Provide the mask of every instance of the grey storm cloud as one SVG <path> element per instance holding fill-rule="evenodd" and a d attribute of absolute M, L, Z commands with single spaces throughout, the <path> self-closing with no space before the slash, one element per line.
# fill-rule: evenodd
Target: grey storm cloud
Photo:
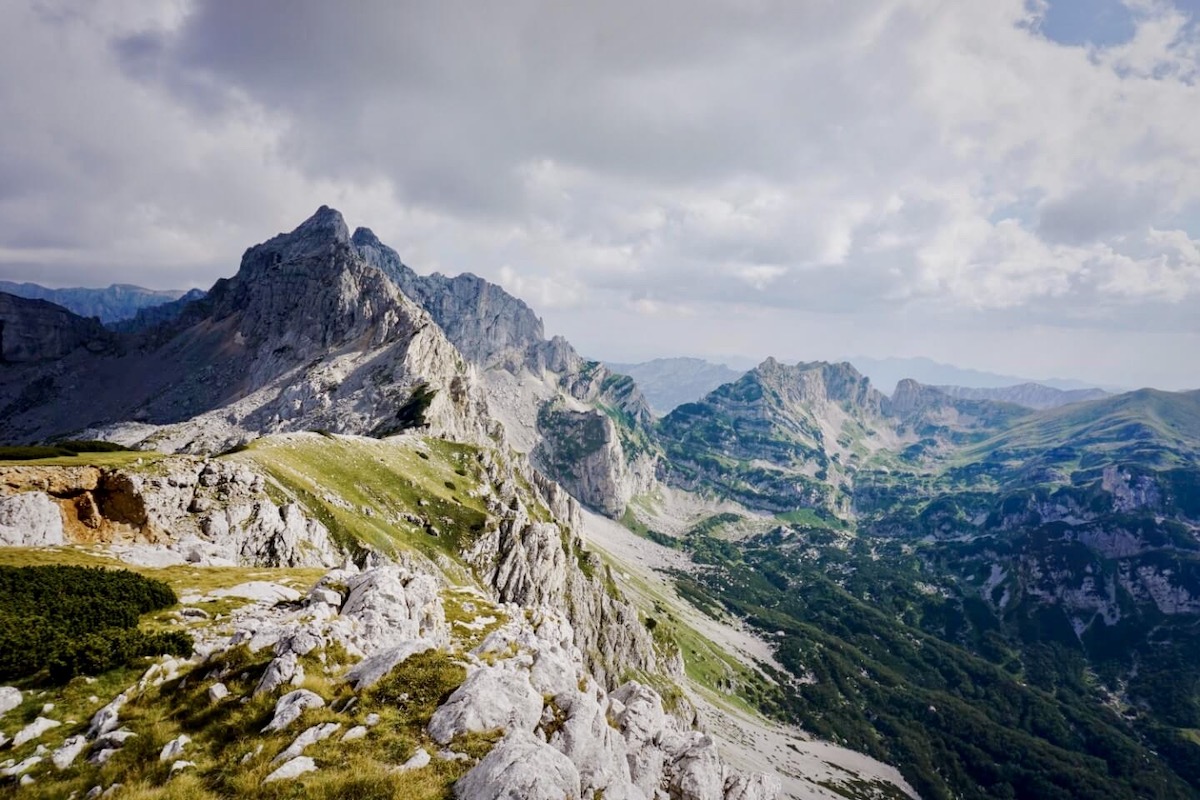
<path fill-rule="evenodd" d="M 779 340 L 807 342 L 815 351 L 1021 359 L 1062 331 L 1064 375 L 1081 351 L 1117 352 L 1106 337 L 1173 336 L 1176 353 L 1197 345 L 1200 252 L 1194 212 L 1200 202 L 1200 108 L 1196 27 L 1169 2 L 1131 2 L 1132 40 L 1065 46 L 1041 33 L 1042 5 L 1020 1 L 891 0 L 849 3 L 720 0 L 585 3 L 369 2 L 154 0 L 147 2 L 44 0 L 0 6 L 0 100 L 7 113 L 0 146 L 0 276 L 63 285 L 129 281 L 157 287 L 203 285 L 232 272 L 243 249 L 295 224 L 323 202 L 337 206 L 353 224 L 369 225 L 419 271 L 476 272 L 521 295 L 588 353 L 638 356 L 614 329 L 653 331 L 654 355 L 687 352 L 717 317 L 752 357 L 776 352 Z M 1167 356 L 1124 364 L 1091 357 L 1096 379 L 1119 383 L 1115 371 L 1138 368 L 1155 380 L 1200 383 L 1199 365 L 1184 379 Z M 995 330 L 1029 329 L 1027 349 L 996 355 Z"/>

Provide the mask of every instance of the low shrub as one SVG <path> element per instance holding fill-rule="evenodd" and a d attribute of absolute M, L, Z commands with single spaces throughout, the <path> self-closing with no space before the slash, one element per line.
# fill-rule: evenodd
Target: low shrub
<path fill-rule="evenodd" d="M 110 570 L 70 566 L 39 566 L 31 567 L 0 567 L 0 680 L 27 678 L 45 671 L 52 682 L 65 682 L 77 674 L 98 674 L 141 657 L 163 654 L 185 655 L 191 652 L 192 638 L 184 632 L 148 633 L 137 628 L 140 615 L 176 604 L 176 595 L 167 584 L 124 570 Z"/>

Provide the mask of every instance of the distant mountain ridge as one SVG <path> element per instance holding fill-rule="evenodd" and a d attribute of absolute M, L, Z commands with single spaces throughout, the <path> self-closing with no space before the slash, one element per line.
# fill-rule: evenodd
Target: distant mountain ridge
<path fill-rule="evenodd" d="M 127 284 L 114 284 L 104 288 L 86 288 L 80 287 L 55 289 L 28 282 L 20 283 L 0 280 L 0 291 L 25 298 L 45 300 L 56 304 L 84 317 L 98 317 L 103 324 L 108 325 L 134 318 L 140 310 L 151 308 L 175 301 L 187 294 L 187 290 L 153 290 Z"/>
<path fill-rule="evenodd" d="M 1029 378 L 1006 375 L 950 365 L 922 357 L 908 358 L 874 358 L 862 356 L 856 356 L 846 359 L 865 375 L 882 391 L 889 394 L 900 381 L 907 378 L 932 386 L 956 386 L 970 388 L 1002 388 L 1031 383 L 1066 391 L 1097 388 L 1104 388 L 1119 391 L 1114 387 L 1098 387 L 1094 384 L 1072 379 L 1051 379 L 1033 380 Z"/>
<path fill-rule="evenodd" d="M 934 387 L 953 397 L 964 399 L 987 400 L 1012 403 L 1034 409 L 1047 409 L 1080 402 L 1099 399 L 1110 396 L 1105 390 L 1097 388 L 1087 389 L 1063 390 L 1036 383 L 1025 383 L 1013 386 L 994 388 L 979 388 L 941 385 Z"/>
<path fill-rule="evenodd" d="M 703 359 L 686 357 L 660 358 L 638 363 L 605 362 L 610 370 L 633 377 L 656 415 L 664 416 L 682 404 L 696 401 L 723 384 L 737 380 L 743 373 L 724 364 L 714 363 Z"/>

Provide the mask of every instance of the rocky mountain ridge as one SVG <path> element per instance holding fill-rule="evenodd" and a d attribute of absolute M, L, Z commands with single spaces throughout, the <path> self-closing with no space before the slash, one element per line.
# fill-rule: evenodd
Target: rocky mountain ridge
<path fill-rule="evenodd" d="M 177 318 L 147 333 L 122 337 L 120 350 L 98 354 L 78 347 L 52 363 L 7 367 L 0 402 L 7 412 L 1 432 L 8 440 L 35 440 L 91 428 L 104 437 L 171 450 L 213 453 L 269 432 L 321 428 L 360 434 L 424 426 L 447 436 L 469 439 L 483 437 L 490 422 L 472 385 L 467 365 L 434 322 L 387 278 L 356 255 L 341 215 L 324 207 L 299 228 L 248 250 L 236 277 L 220 280 L 203 300 L 188 304 Z"/>
<path fill-rule="evenodd" d="M 420 276 L 403 263 L 396 252 L 380 242 L 371 230 L 360 227 L 353 235 L 353 243 L 366 262 L 378 268 L 429 313 L 463 355 L 475 365 L 492 414 L 503 421 L 511 444 L 531 457 L 540 470 L 564 485 L 581 501 L 612 516 L 619 516 L 631 497 L 649 489 L 653 481 L 657 456 L 649 435 L 652 413 L 637 384 L 594 361 L 584 360 L 562 336 L 546 340 L 542 322 L 526 304 L 495 285 L 467 272 L 452 278 L 439 274 Z"/>
<path fill-rule="evenodd" d="M 19 283 L 8 281 L 0 281 L 0 292 L 29 299 L 44 300 L 63 307 L 82 317 L 88 318 L 95 317 L 105 326 L 134 318 L 138 312 L 175 301 L 189 293 L 182 290 L 152 290 L 127 284 L 114 284 L 104 288 L 68 288 L 52 289 L 32 283 Z"/>

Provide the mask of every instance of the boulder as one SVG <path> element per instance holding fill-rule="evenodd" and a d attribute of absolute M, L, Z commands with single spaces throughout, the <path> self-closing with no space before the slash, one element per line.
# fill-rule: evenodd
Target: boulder
<path fill-rule="evenodd" d="M 360 691 L 373 685 L 410 657 L 434 648 L 435 644 L 427 640 L 414 640 L 405 642 L 372 655 L 357 664 L 346 673 L 345 680 L 353 685 L 356 691 Z"/>
<path fill-rule="evenodd" d="M 299 756 L 283 764 L 263 779 L 264 783 L 287 779 L 293 779 L 305 773 L 316 771 L 317 766 L 311 757 Z"/>
<path fill-rule="evenodd" d="M 160 751 L 159 760 L 163 762 L 173 761 L 182 755 L 184 747 L 191 741 L 191 738 L 185 734 L 181 735 L 167 743 Z"/>
<path fill-rule="evenodd" d="M 19 689 L 9 686 L 0 686 L 0 718 L 8 712 L 20 706 L 22 699 L 22 694 Z"/>
<path fill-rule="evenodd" d="M 430 734 L 439 744 L 448 744 L 457 736 L 473 732 L 478 733 L 501 729 L 507 732 L 518 731 L 532 731 L 541 717 L 543 702 L 542 696 L 533 688 L 524 672 L 498 667 L 483 667 L 472 673 L 433 714 L 428 726 Z"/>
<path fill-rule="evenodd" d="M 303 732 L 286 748 L 275 757 L 272 762 L 288 761 L 302 754 L 304 750 L 310 745 L 328 738 L 341 728 L 341 724 L 332 722 L 312 726 Z"/>
<path fill-rule="evenodd" d="M 777 776 L 758 773 L 749 774 L 741 773 L 733 773 L 727 777 L 725 788 L 724 800 L 775 800 L 782 791 L 781 782 Z"/>
<path fill-rule="evenodd" d="M 524 730 L 513 730 L 481 761 L 454 786 L 455 797 L 459 800 L 508 800 L 518 798 L 525 800 L 579 800 L 581 793 L 580 777 L 576 768 L 566 756 Z"/>
<path fill-rule="evenodd" d="M 437 581 L 428 574 L 414 574 L 401 567 L 389 565 L 371 569 L 348 578 L 349 593 L 341 609 L 341 616 L 354 621 L 355 633 L 361 650 L 368 655 L 383 648 L 395 646 L 409 640 L 425 638 L 444 643 L 449 636 Z"/>
<path fill-rule="evenodd" d="M 127 702 L 128 692 L 123 692 L 99 710 L 92 718 L 86 735 L 90 739 L 117 729 L 120 708 Z"/>
<path fill-rule="evenodd" d="M 299 718 L 305 709 L 324 707 L 325 703 L 323 698 L 311 691 L 301 689 L 289 693 L 280 697 L 276 704 L 272 720 L 263 729 L 264 733 L 281 730 L 289 726 Z"/>
<path fill-rule="evenodd" d="M 431 763 L 431 757 L 425 749 L 419 748 L 406 762 L 398 767 L 397 770 L 403 772 L 422 768 Z"/>
<path fill-rule="evenodd" d="M 253 693 L 254 697 L 273 692 L 281 686 L 289 683 L 298 684 L 303 681 L 304 674 L 302 665 L 299 664 L 296 654 L 289 652 L 272 660 L 263 674 Z"/>
<path fill-rule="evenodd" d="M 725 800 L 725 771 L 714 740 L 706 735 L 698 737 L 676 760 L 671 766 L 672 775 L 669 784 L 670 797 L 674 800 Z"/>
<path fill-rule="evenodd" d="M 572 694 L 559 694 L 554 701 L 562 720 L 550 734 L 549 743 L 569 758 L 579 769 L 583 790 L 603 794 L 607 798 L 611 787 L 632 785 L 632 778 L 628 763 L 626 743 L 621 734 L 610 725 L 604 710 L 593 694 L 576 691 Z"/>
<path fill-rule="evenodd" d="M 63 770 L 71 766 L 87 746 L 87 738 L 82 735 L 76 735 L 67 738 L 59 748 L 54 751 L 51 757 L 51 761 L 58 770 Z"/>
<path fill-rule="evenodd" d="M 26 726 L 13 737 L 12 746 L 14 749 L 38 738 L 46 732 L 61 725 L 62 723 L 48 718 L 40 716 Z"/>

